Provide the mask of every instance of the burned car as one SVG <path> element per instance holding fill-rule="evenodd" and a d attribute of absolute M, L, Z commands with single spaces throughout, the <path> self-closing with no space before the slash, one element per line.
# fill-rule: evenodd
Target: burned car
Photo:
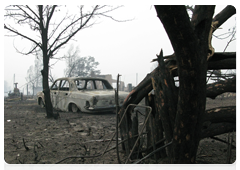
<path fill-rule="evenodd" d="M 115 100 L 115 92 L 113 88 L 107 80 L 99 78 L 91 78 L 71 77 L 66 78 L 60 78 L 56 80 L 50 88 L 50 95 L 53 107 L 58 110 L 64 111 L 81 112 L 99 112 L 114 111 L 116 107 Z M 44 107 L 45 103 L 44 96 L 43 92 L 37 93 L 38 104 Z M 126 92 L 119 91 L 119 105 L 121 106 L 125 98 L 127 97 L 128 93 Z"/>

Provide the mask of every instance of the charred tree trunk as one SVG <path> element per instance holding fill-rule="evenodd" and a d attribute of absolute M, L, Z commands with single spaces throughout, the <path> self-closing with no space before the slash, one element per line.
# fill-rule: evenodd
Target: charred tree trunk
<path fill-rule="evenodd" d="M 43 91 L 45 99 L 45 107 L 47 115 L 47 118 L 49 118 L 53 117 L 53 108 L 50 96 L 50 91 L 48 81 L 48 76 L 49 70 L 48 61 L 45 60 L 49 60 L 48 59 L 47 55 L 46 57 L 43 57 L 44 63 L 43 70 L 41 71 L 43 78 Z"/>
<path fill-rule="evenodd" d="M 200 115 L 204 113 L 205 109 L 206 95 L 206 76 L 207 66 L 208 44 L 208 37 L 214 10 L 214 6 L 207 6 L 195 7 L 192 19 L 192 23 L 190 23 L 188 15 L 184 6 L 155 6 L 159 18 L 163 24 L 171 42 L 175 52 L 178 69 L 179 83 L 178 103 L 173 135 L 173 144 L 172 148 L 173 156 L 171 159 L 171 163 L 194 163 L 195 161 L 198 145 L 200 139 L 201 125 Z M 195 29 L 192 29 L 192 24 Z"/>
<path fill-rule="evenodd" d="M 50 92 L 48 80 L 49 70 L 49 65 L 48 65 L 50 57 L 51 57 L 51 51 L 48 50 L 48 28 L 45 28 L 44 26 L 43 15 L 43 11 L 42 6 L 39 6 L 40 25 L 41 30 L 42 46 L 41 48 L 43 53 L 43 69 L 41 72 L 41 73 L 43 77 L 43 91 L 45 99 L 45 107 L 48 119 L 54 116 L 53 113 L 53 108 L 50 96 Z"/>
<path fill-rule="evenodd" d="M 155 98 L 156 102 L 155 104 L 157 112 L 158 112 L 162 122 L 163 128 L 165 133 L 166 143 L 168 143 L 172 141 L 173 131 L 174 126 L 177 107 L 177 100 L 176 89 L 173 78 L 169 71 L 165 66 L 163 58 L 163 54 L 162 49 L 159 56 L 158 55 L 158 60 L 159 66 L 157 69 L 156 75 L 155 73 L 152 78 L 152 83 L 155 93 Z M 167 147 L 167 154 L 170 159 L 172 156 L 172 147 L 171 145 Z"/>

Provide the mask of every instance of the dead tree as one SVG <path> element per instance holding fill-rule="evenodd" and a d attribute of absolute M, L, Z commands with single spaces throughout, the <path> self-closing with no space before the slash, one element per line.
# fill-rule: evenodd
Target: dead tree
<path fill-rule="evenodd" d="M 165 133 L 166 152 L 170 163 L 195 163 L 197 150 L 199 142 L 202 138 L 208 137 L 232 131 L 236 128 L 236 109 L 228 107 L 205 111 L 206 96 L 213 98 L 222 93 L 236 89 L 235 80 L 225 80 L 225 82 L 221 82 L 222 86 L 218 84 L 206 85 L 206 75 L 208 69 L 217 69 L 236 68 L 236 53 L 215 53 L 214 49 L 211 45 L 211 41 L 212 33 L 223 23 L 234 14 L 236 13 L 236 9 L 232 6 L 228 6 L 214 18 L 212 19 L 215 6 L 196 6 L 193 13 L 191 22 L 184 6 L 155 6 L 156 12 L 166 31 L 172 44 L 174 51 L 173 55 L 164 57 L 162 51 L 154 61 L 158 61 L 159 66 L 149 74 L 145 78 L 129 95 L 125 100 L 122 107 L 118 113 L 122 117 L 125 110 L 129 104 L 136 104 L 142 100 L 153 88 L 155 92 L 155 107 L 156 113 L 151 113 L 155 116 L 158 115 L 162 123 L 161 125 Z M 123 139 L 127 139 L 132 137 L 132 128 L 131 111 L 126 113 L 126 117 L 122 123 L 120 128 Z M 123 148 L 128 156 L 133 144 L 127 141 L 123 144 Z M 179 87 L 175 86 L 173 77 L 178 76 L 179 82 Z M 216 117 L 216 113 L 221 114 L 221 118 Z M 225 65 L 220 64 L 225 61 Z"/>

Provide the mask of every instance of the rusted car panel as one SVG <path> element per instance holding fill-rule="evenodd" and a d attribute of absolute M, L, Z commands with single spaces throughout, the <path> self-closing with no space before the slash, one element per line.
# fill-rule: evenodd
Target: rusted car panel
<path fill-rule="evenodd" d="M 67 111 L 71 111 L 76 112 L 78 109 L 82 112 L 89 112 L 110 111 L 114 111 L 116 107 L 115 100 L 115 92 L 114 90 L 107 80 L 98 78 L 82 78 L 76 77 L 78 78 L 61 78 L 56 80 L 53 84 L 50 89 L 50 94 L 52 103 L 54 108 L 58 110 Z M 43 91 L 37 94 L 38 98 L 38 104 L 43 106 L 45 104 Z M 127 97 L 128 93 L 119 91 L 119 101 L 120 107 L 126 97 Z"/>

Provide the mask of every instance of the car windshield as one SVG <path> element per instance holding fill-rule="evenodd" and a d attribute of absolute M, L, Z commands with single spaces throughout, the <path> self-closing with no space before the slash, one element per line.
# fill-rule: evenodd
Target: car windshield
<path fill-rule="evenodd" d="M 80 90 L 100 90 L 109 89 L 113 89 L 111 85 L 110 85 L 108 81 L 104 80 L 92 79 L 77 79 L 74 81 L 79 91 Z"/>

